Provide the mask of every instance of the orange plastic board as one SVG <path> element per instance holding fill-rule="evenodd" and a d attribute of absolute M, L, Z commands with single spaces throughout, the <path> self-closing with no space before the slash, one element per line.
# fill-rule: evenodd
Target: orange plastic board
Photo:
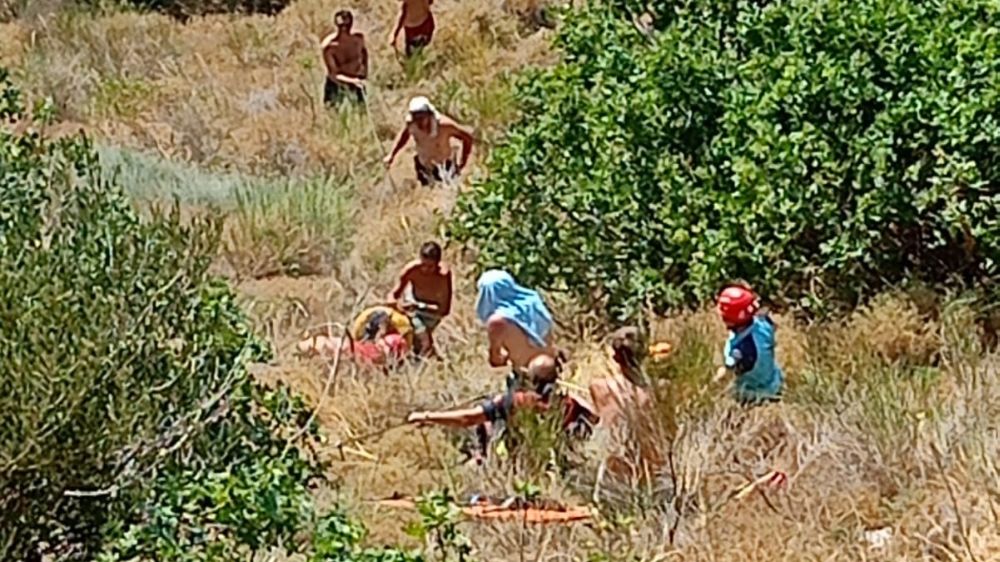
<path fill-rule="evenodd" d="M 583 507 L 570 507 L 558 510 L 552 509 L 505 507 L 482 502 L 475 505 L 460 507 L 463 514 L 474 519 L 506 520 L 539 524 L 563 524 L 587 520 L 591 518 L 590 512 Z M 378 504 L 390 507 L 408 509 L 416 508 L 414 501 L 410 499 L 401 498 L 380 500 Z"/>

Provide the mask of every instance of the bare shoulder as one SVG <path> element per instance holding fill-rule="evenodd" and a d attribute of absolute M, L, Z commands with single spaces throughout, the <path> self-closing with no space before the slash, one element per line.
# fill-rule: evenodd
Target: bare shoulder
<path fill-rule="evenodd" d="M 451 133 L 457 133 L 472 134 L 472 129 L 459 123 L 451 117 L 442 113 L 439 120 L 440 127 Z"/>
<path fill-rule="evenodd" d="M 405 265 L 401 271 L 401 277 L 407 277 L 411 275 L 422 263 L 418 260 L 413 260 Z"/>
<path fill-rule="evenodd" d="M 363 43 L 365 40 L 365 36 L 363 33 L 359 32 L 355 32 L 351 34 L 354 39 Z"/>
<path fill-rule="evenodd" d="M 325 49 L 335 45 L 338 42 L 336 41 L 337 37 L 336 33 L 331 33 L 323 38 L 321 42 L 320 41 L 321 48 Z"/>
<path fill-rule="evenodd" d="M 439 274 L 444 277 L 452 277 L 452 271 L 449 265 L 444 262 L 440 262 L 438 266 L 439 270 Z"/>
<path fill-rule="evenodd" d="M 506 317 L 494 312 L 487 320 L 486 325 L 488 333 L 499 334 L 504 332 L 508 326 L 509 322 Z"/>

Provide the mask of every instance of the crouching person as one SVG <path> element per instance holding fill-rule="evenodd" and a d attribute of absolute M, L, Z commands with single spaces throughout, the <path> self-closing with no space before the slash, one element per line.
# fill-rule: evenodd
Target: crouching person
<path fill-rule="evenodd" d="M 486 453 L 488 444 L 496 435 L 496 429 L 502 424 L 509 423 L 518 412 L 530 412 L 541 415 L 559 407 L 561 415 L 561 426 L 569 435 L 588 435 L 591 427 L 597 423 L 597 418 L 590 407 L 579 400 L 558 390 L 556 370 L 544 369 L 528 371 L 524 387 L 521 382 L 522 378 L 513 373 L 507 378 L 507 391 L 485 400 L 480 404 L 469 408 L 452 410 L 412 412 L 407 418 L 408 423 L 417 425 L 430 424 L 459 428 L 476 428 L 480 443 L 478 462 Z"/>
<path fill-rule="evenodd" d="M 718 301 L 719 314 L 730 332 L 724 348 L 724 366 L 719 369 L 716 379 L 721 379 L 731 373 L 734 377 L 732 392 L 733 398 L 744 406 L 780 401 L 784 378 L 775 358 L 775 325 L 768 315 L 759 314 L 759 297 L 746 286 L 734 285 L 727 287 L 719 294 Z"/>

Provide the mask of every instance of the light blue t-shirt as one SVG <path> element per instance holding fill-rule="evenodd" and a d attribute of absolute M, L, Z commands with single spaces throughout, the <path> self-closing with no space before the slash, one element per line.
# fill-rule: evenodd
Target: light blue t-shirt
<path fill-rule="evenodd" d="M 736 374 L 733 390 L 734 398 L 741 402 L 752 402 L 778 397 L 782 389 L 784 376 L 775 358 L 775 326 L 768 316 L 757 316 L 749 326 L 737 332 L 731 332 L 725 346 L 725 366 Z"/>

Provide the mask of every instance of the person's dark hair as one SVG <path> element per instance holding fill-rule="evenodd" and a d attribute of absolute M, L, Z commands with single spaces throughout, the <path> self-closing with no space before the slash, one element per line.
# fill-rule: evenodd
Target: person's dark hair
<path fill-rule="evenodd" d="M 642 365 L 648 351 L 646 343 L 641 331 L 635 327 L 624 327 L 615 331 L 611 336 L 610 341 L 615 360 L 622 369 L 623 374 L 632 384 L 644 385 L 645 383 L 642 373 Z"/>
<path fill-rule="evenodd" d="M 348 10 L 341 10 L 336 13 L 334 18 L 335 24 L 339 26 L 345 23 L 353 23 L 353 14 Z"/>
<path fill-rule="evenodd" d="M 420 258 L 430 260 L 436 262 L 440 262 L 442 255 L 442 250 L 439 244 L 432 241 L 430 241 L 423 244 L 420 249 Z"/>

